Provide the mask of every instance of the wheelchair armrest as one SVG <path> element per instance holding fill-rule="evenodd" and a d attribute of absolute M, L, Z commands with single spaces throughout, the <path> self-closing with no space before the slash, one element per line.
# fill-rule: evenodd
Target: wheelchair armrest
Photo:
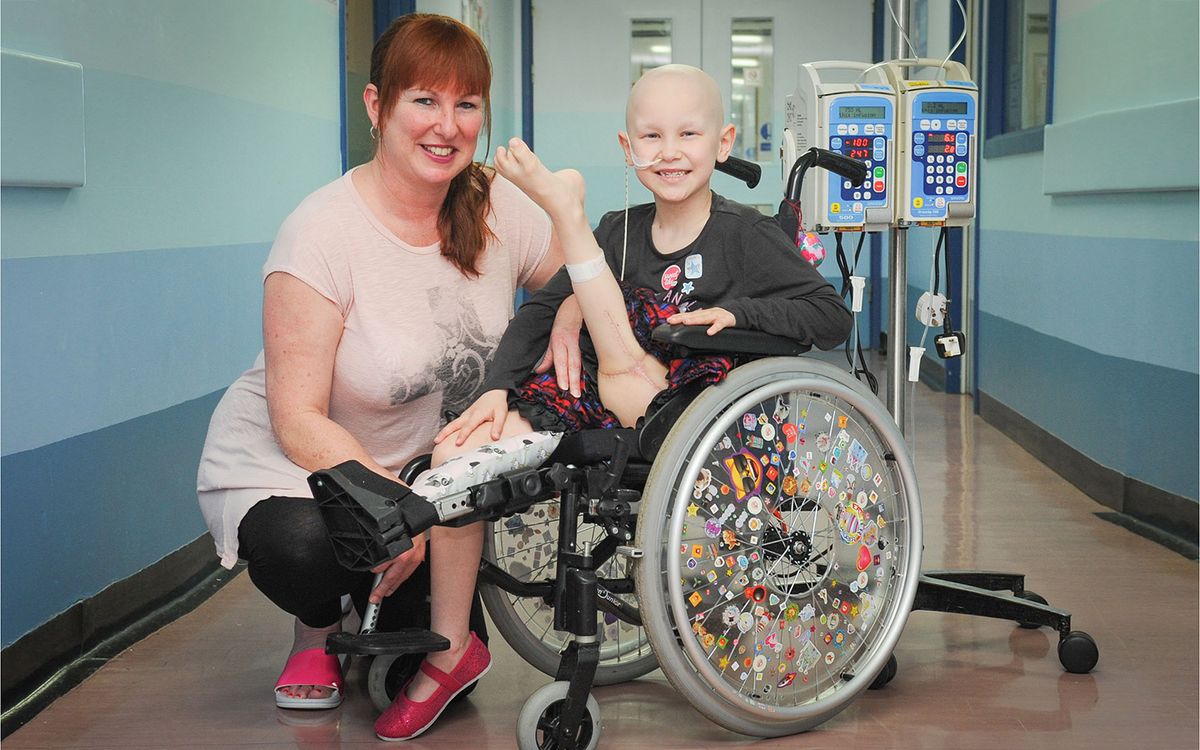
<path fill-rule="evenodd" d="M 705 326 L 669 325 L 664 324 L 655 328 L 652 334 L 654 340 L 669 344 L 686 352 L 704 352 L 728 354 L 743 354 L 767 356 L 795 356 L 808 352 L 812 347 L 793 340 L 759 331 L 739 329 L 725 329 L 712 336 L 707 335 Z"/>

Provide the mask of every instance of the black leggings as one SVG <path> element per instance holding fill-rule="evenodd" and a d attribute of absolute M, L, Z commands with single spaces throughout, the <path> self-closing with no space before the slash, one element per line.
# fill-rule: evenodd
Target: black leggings
<path fill-rule="evenodd" d="M 256 503 L 239 525 L 239 556 L 247 561 L 250 578 L 259 590 L 283 610 L 297 617 L 307 626 L 316 628 L 327 627 L 337 622 L 341 615 L 340 596 L 350 593 L 360 614 L 365 610 L 374 574 L 369 572 L 354 572 L 342 567 L 337 561 L 316 501 L 311 498 L 273 496 Z M 427 546 L 426 561 L 381 605 L 377 630 L 382 631 L 416 628 L 428 629 L 430 624 L 429 596 L 430 592 L 429 562 L 430 550 Z M 472 604 L 470 626 L 486 644 L 487 636 L 481 603 L 477 591 Z"/>

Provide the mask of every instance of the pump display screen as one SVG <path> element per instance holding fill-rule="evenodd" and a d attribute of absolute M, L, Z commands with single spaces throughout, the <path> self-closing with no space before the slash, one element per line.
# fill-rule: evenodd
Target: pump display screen
<path fill-rule="evenodd" d="M 924 114 L 937 115 L 966 114 L 968 110 L 968 104 L 966 101 L 950 102 L 926 101 L 922 105 L 922 111 Z"/>
<path fill-rule="evenodd" d="M 844 137 L 842 140 L 842 152 L 851 158 L 865 161 L 871 158 L 872 143 L 874 139 L 870 137 Z"/>
<path fill-rule="evenodd" d="M 867 119 L 878 120 L 885 119 L 886 115 L 885 107 L 881 106 L 877 107 L 869 106 L 843 106 L 838 108 L 838 116 L 842 119 Z"/>
<path fill-rule="evenodd" d="M 933 154 L 950 154 L 955 153 L 955 133 L 951 132 L 931 132 L 925 134 L 926 147 L 926 153 Z"/>

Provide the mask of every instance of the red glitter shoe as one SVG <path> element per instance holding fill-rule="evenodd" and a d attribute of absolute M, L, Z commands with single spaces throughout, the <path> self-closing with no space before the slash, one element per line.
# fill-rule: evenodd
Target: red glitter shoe
<path fill-rule="evenodd" d="M 433 695 L 425 701 L 417 702 L 408 698 L 405 692 L 409 684 L 404 686 L 391 705 L 376 721 L 374 727 L 378 738 L 387 741 L 411 740 L 426 731 L 439 717 L 453 698 L 480 679 L 491 667 L 491 658 L 487 648 L 472 631 L 467 650 L 449 675 L 423 659 L 419 669 L 439 684 Z"/>

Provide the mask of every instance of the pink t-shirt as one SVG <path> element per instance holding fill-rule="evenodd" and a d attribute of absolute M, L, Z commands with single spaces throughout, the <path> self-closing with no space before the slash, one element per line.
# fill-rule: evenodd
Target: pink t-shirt
<path fill-rule="evenodd" d="M 345 323 L 336 355 L 328 416 L 355 437 L 375 461 L 397 473 L 411 458 L 429 451 L 445 410 L 463 411 L 479 394 L 485 370 L 513 313 L 513 298 L 546 256 L 551 233 L 548 217 L 513 185 L 497 175 L 492 184 L 490 225 L 496 236 L 481 255 L 478 278 L 467 278 L 439 254 L 439 246 L 414 247 L 401 241 L 374 216 L 354 187 L 350 172 L 307 197 L 282 225 L 263 270 L 263 277 L 281 271 L 297 277 L 336 305 Z M 288 460 L 277 443 L 266 411 L 264 359 L 261 352 L 253 366 L 228 388 L 212 417 L 198 472 L 199 503 L 225 568 L 237 563 L 237 526 L 252 505 L 272 495 L 309 497 L 308 471 Z"/>

